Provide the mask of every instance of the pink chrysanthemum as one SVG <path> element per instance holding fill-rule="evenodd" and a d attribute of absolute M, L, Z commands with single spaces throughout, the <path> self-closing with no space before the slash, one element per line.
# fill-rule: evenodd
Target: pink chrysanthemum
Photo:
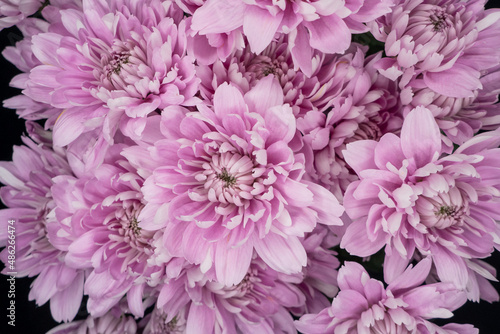
<path fill-rule="evenodd" d="M 409 267 L 403 274 L 389 282 L 386 289 L 381 281 L 370 278 L 368 274 L 360 264 L 353 262 L 347 262 L 339 271 L 338 282 L 340 290 L 339 294 L 334 298 L 331 306 L 323 310 L 318 314 L 310 314 L 302 316 L 295 324 L 298 330 L 306 334 L 328 334 L 341 333 L 352 334 L 387 333 L 410 334 L 477 334 L 478 330 L 469 325 L 449 324 L 439 327 L 426 320 L 433 318 L 448 318 L 452 316 L 451 312 L 465 303 L 466 299 L 464 292 L 455 289 L 453 285 L 448 283 L 439 283 L 420 286 L 428 275 L 432 263 L 431 259 L 424 259 L 413 268 Z"/>
<path fill-rule="evenodd" d="M 71 268 L 90 269 L 85 282 L 85 293 L 89 295 L 88 310 L 94 316 L 101 316 L 113 306 L 127 293 L 129 308 L 134 315 L 139 317 L 144 315 L 143 294 L 148 285 L 153 286 L 162 280 L 162 263 L 154 255 L 154 232 L 140 229 L 138 217 L 144 205 L 140 190 L 143 181 L 125 161 L 119 161 L 118 165 L 103 164 L 93 172 L 93 175 L 76 178 L 69 176 L 56 177 L 52 189 L 57 206 L 55 212 L 61 228 L 70 236 L 65 263 Z M 170 258 L 168 254 L 162 254 L 166 263 Z"/>
<path fill-rule="evenodd" d="M 85 0 L 83 4 L 83 11 L 67 10 L 60 11 L 60 19 L 52 22 L 50 31 L 33 37 L 33 51 L 42 64 L 32 69 L 25 93 L 37 101 L 46 103 L 58 108 L 64 109 L 54 127 L 54 142 L 60 146 L 67 145 L 84 133 L 94 129 L 102 129 L 104 138 L 111 143 L 118 127 L 129 137 L 140 138 L 148 115 L 169 105 L 193 105 L 198 100 L 193 96 L 197 93 L 198 81 L 194 72 L 194 60 L 186 55 L 186 40 L 184 23 L 175 24 L 183 14 L 170 3 L 152 0 L 138 6 L 132 1 L 107 2 L 94 0 Z"/>
<path fill-rule="evenodd" d="M 500 32 L 497 9 L 484 10 L 484 0 L 463 1 L 457 0 L 406 0 L 393 7 L 392 11 L 380 20 L 378 25 L 374 25 L 372 31 L 375 37 L 384 42 L 387 58 L 383 58 L 378 64 L 380 71 L 391 80 L 401 76 L 400 86 L 404 89 L 411 80 L 421 81 L 432 90 L 440 94 L 451 97 L 473 97 L 474 91 L 482 87 L 480 80 L 481 72 L 497 65 L 500 61 L 500 49 L 496 44 L 496 37 Z"/>
<path fill-rule="evenodd" d="M 236 285 L 228 286 L 218 282 L 209 280 L 196 266 L 184 270 L 179 278 L 170 281 L 163 286 L 158 297 L 157 307 L 161 309 L 166 316 L 164 321 L 169 325 L 176 316 L 186 319 L 185 325 L 186 333 L 218 333 L 225 332 L 229 334 L 244 333 L 291 333 L 295 332 L 292 315 L 286 309 L 301 307 L 305 302 L 305 296 L 294 283 L 301 283 L 301 274 L 285 275 L 272 270 L 260 258 L 254 258 L 243 280 Z M 181 326 L 184 321 L 174 323 Z"/>
<path fill-rule="evenodd" d="M 500 218 L 497 208 L 500 201 L 499 152 L 497 148 L 500 143 L 498 132 L 486 133 L 476 136 L 459 147 L 453 154 L 441 157 L 441 134 L 431 112 L 423 107 L 417 107 L 405 118 L 400 138 L 392 134 L 385 134 L 379 142 L 371 141 L 359 141 L 349 144 L 344 152 L 345 159 L 361 179 L 349 185 L 344 198 L 345 211 L 354 221 L 347 229 L 341 243 L 352 255 L 369 256 L 386 245 L 386 253 L 393 262 L 409 262 L 416 248 L 421 253 L 432 257 L 441 280 L 453 282 L 460 288 L 465 288 L 468 280 L 468 268 L 470 259 L 488 257 L 498 242 L 498 226 L 495 221 Z"/>
<path fill-rule="evenodd" d="M 1 199 L 8 208 L 0 211 L 0 246 L 7 246 L 9 229 L 15 233 L 15 265 L 12 269 L 8 264 L 9 253 L 7 247 L 2 251 L 0 257 L 6 265 L 2 273 L 17 272 L 16 277 L 36 276 L 30 291 L 29 298 L 36 301 L 39 306 L 50 300 L 50 306 L 53 318 L 58 321 L 67 321 L 74 318 L 79 309 L 83 294 L 83 272 L 65 266 L 64 259 L 66 252 L 61 251 L 52 244 L 50 227 L 48 225 L 48 217 L 55 206 L 51 191 L 52 179 L 60 175 L 71 175 L 71 170 L 66 160 L 65 151 L 53 151 L 50 139 L 50 134 L 42 130 L 37 123 L 27 123 L 28 132 L 33 140 L 23 137 L 23 141 L 26 146 L 14 147 L 13 162 L 0 162 L 0 181 L 6 185 L 0 189 Z M 8 229 L 8 223 L 11 218 L 16 222 Z"/>
<path fill-rule="evenodd" d="M 357 1 L 333 2 L 328 0 L 273 1 L 269 0 L 208 0 L 194 12 L 191 29 L 201 35 L 227 33 L 241 29 L 247 38 L 253 52 L 259 54 L 271 43 L 276 33 L 288 35 L 290 48 L 295 64 L 309 77 L 313 71 L 313 65 L 311 61 L 314 50 L 326 53 L 343 53 L 350 45 L 351 29 L 358 32 L 366 31 L 366 27 L 362 23 L 371 21 L 388 12 L 392 1 Z"/>
<path fill-rule="evenodd" d="M 178 108 L 167 108 L 160 126 L 164 137 L 156 141 L 146 154 L 143 146 L 124 150 L 128 160 L 138 165 L 138 170 L 149 175 L 142 190 L 147 203 L 139 216 L 142 229 L 153 230 L 163 229 L 165 246 L 173 256 L 185 257 L 190 263 L 201 264 L 206 271 L 214 263 L 218 281 L 229 285 L 239 283 L 246 274 L 254 249 L 272 269 L 286 273 L 300 272 L 308 259 L 299 238 L 314 228 L 317 222 L 340 225 L 343 209 L 333 195 L 321 186 L 302 180 L 304 172 L 304 156 L 295 152 L 302 146 L 296 134 L 295 120 L 291 107 L 283 102 L 283 91 L 274 77 L 266 77 L 243 96 L 237 88 L 227 84 L 221 85 L 214 94 L 213 110 L 203 104 L 198 106 L 199 112 L 189 113 Z"/>

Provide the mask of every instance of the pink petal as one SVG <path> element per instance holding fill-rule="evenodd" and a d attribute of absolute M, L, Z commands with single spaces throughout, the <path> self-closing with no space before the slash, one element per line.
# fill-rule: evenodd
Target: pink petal
<path fill-rule="evenodd" d="M 215 252 L 215 268 L 217 279 L 219 282 L 228 286 L 235 285 L 241 282 L 247 273 L 249 268 L 253 253 L 253 245 L 251 241 L 247 241 L 243 245 L 234 248 L 230 246 L 225 242 L 218 242 Z"/>
<path fill-rule="evenodd" d="M 350 46 L 351 40 L 351 33 L 344 21 L 335 14 L 328 16 L 324 16 L 317 20 L 303 23 L 309 31 L 310 35 L 310 46 L 325 53 L 342 53 Z"/>
<path fill-rule="evenodd" d="M 232 114 L 242 114 L 246 111 L 246 107 L 245 102 L 241 93 L 237 88 L 233 86 L 226 83 L 224 83 L 218 87 L 214 95 L 214 108 L 216 116 L 220 119 L 224 119 L 225 116 Z"/>
<path fill-rule="evenodd" d="M 307 265 L 307 255 L 303 246 L 297 237 L 290 236 L 286 239 L 281 236 L 271 232 L 261 239 L 254 235 L 254 240 L 255 250 L 264 261 L 273 269 L 286 274 L 291 274 L 301 272 L 303 267 Z"/>
<path fill-rule="evenodd" d="M 281 23 L 284 13 L 282 10 L 275 15 L 272 15 L 268 10 L 255 6 L 248 6 L 244 13 L 243 30 L 254 53 L 258 54 L 264 50 L 271 42 Z"/>
<path fill-rule="evenodd" d="M 335 225 L 339 226 L 344 224 L 340 218 L 344 212 L 344 207 L 341 205 L 333 194 L 325 188 L 317 184 L 310 182 L 304 182 L 307 184 L 308 188 L 313 194 L 313 202 L 310 207 L 315 210 L 318 214 L 318 222 L 323 224 L 330 225 Z"/>
<path fill-rule="evenodd" d="M 302 25 L 298 25 L 297 29 L 291 31 L 289 35 L 289 46 L 291 50 L 293 61 L 296 67 L 299 67 L 306 76 L 311 77 L 313 72 L 312 63 L 313 55 L 313 51 L 309 43 L 309 38 L 306 29 Z"/>
<path fill-rule="evenodd" d="M 387 169 L 387 163 L 391 164 L 398 169 L 402 166 L 402 163 L 405 158 L 402 151 L 400 138 L 392 133 L 387 133 L 380 139 L 379 144 L 375 147 L 374 158 L 375 163 L 379 169 Z"/>
<path fill-rule="evenodd" d="M 213 333 L 214 329 L 215 319 L 215 310 L 211 309 L 204 305 L 198 305 L 194 303 L 191 303 L 187 320 L 186 329 L 186 334 L 212 333 Z"/>
<path fill-rule="evenodd" d="M 196 10 L 193 16 L 192 21 L 191 30 L 198 31 L 202 34 L 223 33 L 227 33 L 240 27 L 243 23 L 244 17 L 244 13 L 246 9 L 246 4 L 238 0 L 208 0 L 200 8 Z"/>
<path fill-rule="evenodd" d="M 473 97 L 474 95 L 474 91 L 483 87 L 479 79 L 480 77 L 480 73 L 472 68 L 463 64 L 455 63 L 452 68 L 439 72 L 424 72 L 424 82 L 429 88 L 440 94 L 452 97 L 460 98 Z"/>
<path fill-rule="evenodd" d="M 458 289 L 465 289 L 468 281 L 468 271 L 464 259 L 458 256 L 443 248 L 443 246 L 437 246 L 432 249 L 432 257 L 439 277 L 441 281 L 446 282 L 453 282 Z"/>
<path fill-rule="evenodd" d="M 374 151 L 377 146 L 377 142 L 370 140 L 364 140 L 360 141 L 357 141 L 350 143 L 346 146 L 346 149 L 342 151 L 345 160 L 352 169 L 359 175 L 363 170 L 368 169 L 378 169 L 375 163 L 374 158 Z"/>
<path fill-rule="evenodd" d="M 51 313 L 54 319 L 59 322 L 64 321 L 71 321 L 75 317 L 78 312 L 83 296 L 83 290 L 84 274 L 85 273 L 81 272 L 66 289 L 57 293 L 51 298 L 50 305 Z"/>
<path fill-rule="evenodd" d="M 412 110 L 405 118 L 401 132 L 401 147 L 404 154 L 409 160 L 414 162 L 416 168 L 422 167 L 429 163 L 437 160 L 441 152 L 441 135 L 440 130 L 431 112 L 426 108 L 419 106 Z"/>
<path fill-rule="evenodd" d="M 265 117 L 269 108 L 276 106 L 282 106 L 284 102 L 283 90 L 277 79 L 272 74 L 263 78 L 248 92 L 244 96 L 245 101 L 248 105 L 251 112 L 256 112 Z M 286 115 L 287 122 L 281 122 L 286 124 L 290 122 L 290 115 Z M 295 121 L 293 121 L 293 125 L 295 125 Z"/>
<path fill-rule="evenodd" d="M 357 256 L 363 257 L 373 255 L 386 245 L 386 236 L 384 232 L 377 233 L 374 240 L 369 239 L 366 223 L 366 218 L 363 218 L 354 222 L 348 226 L 346 232 L 342 238 L 340 246 L 345 249 L 350 253 Z"/>

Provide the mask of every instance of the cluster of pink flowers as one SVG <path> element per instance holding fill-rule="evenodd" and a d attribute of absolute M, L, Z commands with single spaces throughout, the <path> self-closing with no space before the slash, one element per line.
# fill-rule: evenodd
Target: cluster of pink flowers
<path fill-rule="evenodd" d="M 500 247 L 500 49 L 500 9 L 485 9 L 485 0 L 116 0 L 26 1 L 0 0 L 0 28 L 17 25 L 25 38 L 2 52 L 21 72 L 10 84 L 23 92 L 3 102 L 27 122 L 23 146 L 15 147 L 12 161 L 0 163 L 0 195 L 7 208 L 0 211 L 0 259 L 5 263 L 4 275 L 15 270 L 17 277 L 35 277 L 29 297 L 39 305 L 49 302 L 53 318 L 62 323 L 49 334 L 78 333 L 353 333 L 420 333 L 471 334 L 479 332 L 473 325 L 452 323 L 437 326 L 431 319 L 448 318 L 467 301 L 499 301 L 499 295 L 492 285 L 497 271 L 484 260 Z M 76 315 L 81 308 L 87 311 L 86 319 Z M 369 277 L 383 272 L 383 281 Z"/>

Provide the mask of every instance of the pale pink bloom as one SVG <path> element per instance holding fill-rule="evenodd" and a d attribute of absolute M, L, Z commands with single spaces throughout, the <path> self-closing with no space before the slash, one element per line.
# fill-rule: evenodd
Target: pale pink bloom
<path fill-rule="evenodd" d="M 153 231 L 163 229 L 165 246 L 172 255 L 186 258 L 189 262 L 201 265 L 206 272 L 214 264 L 218 281 L 227 284 L 235 284 L 245 277 L 254 249 L 272 269 L 288 274 L 300 272 L 307 261 L 306 251 L 298 238 L 313 230 L 317 223 L 339 225 L 343 209 L 331 193 L 319 185 L 302 180 L 304 169 L 304 155 L 297 152 L 301 147 L 291 106 L 283 103 L 283 91 L 274 77 L 266 77 L 244 95 L 235 87 L 225 83 L 218 88 L 214 95 L 213 108 L 198 104 L 199 112 L 188 113 L 180 108 L 166 108 L 160 125 L 163 139 L 159 139 L 150 147 L 139 146 L 126 149 L 124 154 L 147 179 L 142 189 L 146 204 L 139 216 L 140 228 Z"/>
<path fill-rule="evenodd" d="M 295 284 L 302 282 L 301 274 L 285 275 L 273 270 L 260 259 L 254 256 L 248 271 L 242 280 L 236 284 L 229 286 L 211 280 L 201 272 L 199 267 L 186 268 L 176 280 L 172 279 L 161 288 L 158 298 L 157 306 L 165 315 L 164 322 L 170 325 L 175 317 L 179 317 L 181 321 L 175 323 L 176 327 L 180 325 L 185 326 L 185 333 L 192 334 L 203 332 L 208 334 L 225 332 L 229 334 L 244 333 L 295 333 L 292 316 L 287 309 L 299 307 L 305 303 L 305 297 Z"/>
<path fill-rule="evenodd" d="M 188 31 L 188 47 L 187 51 L 189 55 L 195 58 L 197 63 L 207 65 L 212 64 L 219 59 L 224 61 L 233 53 L 238 50 L 242 50 L 245 46 L 245 39 L 241 28 L 232 31 L 228 33 L 198 34 L 190 28 Z M 187 25 L 191 23 L 191 17 L 186 20 Z"/>
<path fill-rule="evenodd" d="M 93 171 L 92 175 L 77 178 L 70 176 L 55 177 L 52 189 L 56 204 L 55 213 L 62 231 L 68 234 L 67 251 L 65 262 L 68 267 L 89 270 L 85 282 L 85 294 L 89 295 L 88 310 L 94 316 L 102 316 L 126 294 L 130 312 L 139 317 L 144 315 L 143 295 L 148 288 L 159 283 L 162 278 L 162 263 L 154 253 L 154 232 L 141 229 L 138 217 L 144 206 L 141 190 L 143 181 L 127 163 L 116 158 L 114 165 L 105 163 Z M 169 254 L 163 254 L 165 263 L 170 259 Z"/>
<path fill-rule="evenodd" d="M 37 123 L 27 123 L 28 132 L 33 140 L 23 136 L 24 146 L 14 147 L 13 162 L 0 162 L 0 180 L 5 186 L 0 189 L 0 194 L 3 202 L 9 208 L 0 210 L 0 246 L 6 246 L 8 240 L 8 221 L 13 218 L 16 222 L 11 225 L 15 234 L 15 270 L 10 270 L 8 264 L 8 248 L 4 249 L 0 254 L 1 259 L 6 265 L 2 273 L 17 272 L 17 277 L 32 277 L 37 276 L 31 287 L 29 298 L 36 301 L 39 306 L 50 300 L 50 306 L 53 318 L 57 321 L 67 321 L 74 318 L 79 309 L 83 294 L 83 271 L 76 270 L 65 266 L 64 259 L 66 253 L 53 246 L 47 221 L 50 213 L 56 205 L 52 196 L 51 187 L 53 183 L 52 179 L 60 175 L 72 175 L 63 150 L 54 151 L 51 144 L 50 133 L 45 132 Z"/>
<path fill-rule="evenodd" d="M 306 334 L 334 334 L 338 333 L 355 334 L 384 333 L 413 334 L 477 334 L 478 330 L 469 325 L 453 324 L 448 324 L 440 328 L 427 320 L 433 318 L 448 318 L 452 316 L 451 312 L 466 302 L 465 293 L 455 289 L 453 285 L 448 283 L 438 283 L 420 286 L 428 275 L 432 263 L 431 259 L 424 259 L 414 267 L 409 267 L 400 276 L 389 281 L 385 289 L 382 282 L 371 278 L 364 268 L 356 262 L 347 262 L 339 270 L 338 282 L 340 291 L 333 300 L 331 306 L 316 314 L 308 314 L 303 316 L 295 323 L 298 330 Z"/>
<path fill-rule="evenodd" d="M 41 0 L 0 0 L 0 31 L 5 28 L 12 26 L 21 22 L 26 18 L 31 15 L 35 13 L 38 9 L 42 7 L 43 1 Z"/>
<path fill-rule="evenodd" d="M 470 259 L 484 258 L 490 255 L 497 244 L 499 228 L 496 222 L 500 217 L 497 208 L 500 201 L 499 150 L 500 139 L 497 131 L 477 135 L 449 155 L 442 155 L 441 135 L 437 124 L 429 110 L 418 106 L 406 116 L 399 138 L 393 134 L 386 134 L 377 142 L 368 140 L 352 142 L 343 153 L 347 162 L 361 179 L 349 185 L 344 198 L 346 212 L 354 222 L 348 227 L 340 245 L 354 255 L 365 256 L 372 255 L 386 245 L 385 251 L 390 260 L 402 267 L 411 259 L 416 249 L 425 256 L 430 256 L 434 261 L 440 280 L 455 283 L 458 288 L 464 289 L 469 279 Z"/>
<path fill-rule="evenodd" d="M 68 9 L 60 11 L 60 17 L 53 13 L 50 32 L 36 35 L 32 38 L 34 54 L 42 64 L 32 68 L 25 93 L 36 101 L 43 102 L 64 110 L 54 126 L 54 142 L 60 146 L 68 145 L 84 133 L 97 128 L 107 142 L 112 143 L 115 132 L 120 128 L 125 135 L 137 139 L 141 137 L 149 115 L 170 105 L 192 105 L 198 101 L 194 96 L 197 92 L 198 80 L 195 76 L 193 58 L 186 56 L 186 39 L 184 22 L 176 23 L 182 13 L 170 3 L 152 0 L 138 7 L 133 1 L 108 2 L 93 0 L 85 0 L 82 11 Z"/>
<path fill-rule="evenodd" d="M 276 34 L 283 34 L 288 35 L 290 48 L 295 65 L 301 68 L 306 75 L 310 76 L 313 72 L 311 59 L 315 50 L 325 53 L 342 53 L 349 47 L 351 39 L 351 30 L 358 32 L 366 31 L 366 27 L 362 23 L 371 21 L 388 12 L 392 4 L 392 1 L 348 1 L 344 2 L 327 0 L 304 0 L 290 2 L 284 1 L 258 0 L 208 0 L 199 8 L 194 11 L 191 29 L 201 35 L 229 33 L 241 29 L 247 38 L 253 52 L 259 54 L 271 43 Z"/>
<path fill-rule="evenodd" d="M 391 12 L 372 25 L 372 32 L 376 38 L 384 42 L 386 57 L 377 64 L 382 74 L 393 80 L 401 76 L 400 87 L 404 88 L 412 80 L 420 81 L 434 91 L 442 95 L 461 98 L 473 96 L 475 90 L 483 88 L 480 80 L 481 72 L 497 65 L 500 60 L 500 49 L 496 44 L 496 37 L 500 32 L 499 9 L 484 10 L 484 0 L 463 1 L 457 0 L 406 0 L 393 7 Z"/>

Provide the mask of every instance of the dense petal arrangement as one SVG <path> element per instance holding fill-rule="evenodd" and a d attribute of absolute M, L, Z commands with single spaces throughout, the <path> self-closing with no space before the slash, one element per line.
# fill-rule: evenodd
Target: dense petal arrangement
<path fill-rule="evenodd" d="M 350 166 L 357 172 L 360 180 L 350 184 L 345 196 L 344 204 L 349 215 L 355 220 L 348 228 L 341 243 L 351 253 L 361 256 L 371 255 L 387 244 L 386 255 L 410 261 L 416 248 L 421 254 L 432 256 L 441 280 L 454 282 L 459 288 L 465 288 L 468 280 L 468 259 L 488 257 L 496 245 L 498 229 L 495 220 L 499 218 L 494 209 L 499 201 L 499 187 L 497 154 L 499 141 L 495 133 L 485 133 L 478 135 L 455 150 L 453 154 L 441 156 L 441 137 L 438 126 L 429 110 L 419 106 L 409 113 L 403 125 L 400 138 L 392 134 L 384 135 L 378 143 L 373 141 L 359 141 L 348 145 L 344 154 Z M 365 243 L 365 247 L 358 246 Z"/>
<path fill-rule="evenodd" d="M 192 105 L 197 101 L 194 97 L 199 79 L 194 76 L 193 59 L 185 55 L 186 47 L 185 25 L 181 22 L 177 24 L 175 10 L 162 5 L 160 1 L 148 1 L 147 7 L 138 8 L 127 1 L 122 4 L 93 1 L 83 1 L 83 12 L 69 9 L 61 11 L 59 17 L 54 18 L 49 32 L 39 34 L 32 39 L 34 54 L 41 64 L 31 70 L 25 93 L 37 101 L 47 103 L 62 110 L 54 129 L 55 142 L 59 145 L 68 145 L 81 134 L 96 128 L 102 128 L 104 139 L 110 141 L 119 127 L 128 137 L 140 137 L 146 122 L 144 118 L 151 113 L 170 105 Z"/>
<path fill-rule="evenodd" d="M 306 253 L 298 238 L 313 230 L 317 223 L 340 225 L 343 209 L 332 194 L 315 184 L 302 180 L 305 156 L 297 152 L 301 145 L 291 107 L 283 102 L 283 92 L 274 77 L 266 77 L 244 95 L 234 86 L 222 84 L 214 94 L 213 110 L 205 105 L 198 105 L 198 111 L 190 113 L 178 108 L 168 108 L 164 110 L 160 127 L 164 139 L 157 140 L 144 161 L 144 147 L 125 149 L 125 156 L 150 174 L 142 188 L 147 203 L 139 216 L 143 228 L 155 231 L 163 228 L 165 246 L 173 256 L 184 256 L 189 262 L 202 265 L 205 271 L 214 264 L 218 280 L 230 285 L 241 281 L 248 269 L 254 249 L 272 269 L 289 274 L 301 271 L 307 260 Z"/>
<path fill-rule="evenodd" d="M 18 29 L 24 38 L 1 52 L 20 71 L 9 84 L 21 92 L 3 102 L 26 122 L 27 133 L 9 161 L 0 161 L 0 196 L 6 208 L 0 210 L 0 256 L 5 266 L 1 274 L 33 278 L 29 299 L 41 305 L 49 301 L 53 319 L 61 323 L 48 334 L 107 333 L 153 334 L 168 333 L 282 333 L 477 334 L 473 325 L 443 322 L 467 301 L 497 302 L 500 297 L 493 284 L 497 269 L 489 258 L 500 248 L 500 43 L 500 9 L 485 9 L 485 0 L 177 0 L 0 0 L 0 29 Z"/>

